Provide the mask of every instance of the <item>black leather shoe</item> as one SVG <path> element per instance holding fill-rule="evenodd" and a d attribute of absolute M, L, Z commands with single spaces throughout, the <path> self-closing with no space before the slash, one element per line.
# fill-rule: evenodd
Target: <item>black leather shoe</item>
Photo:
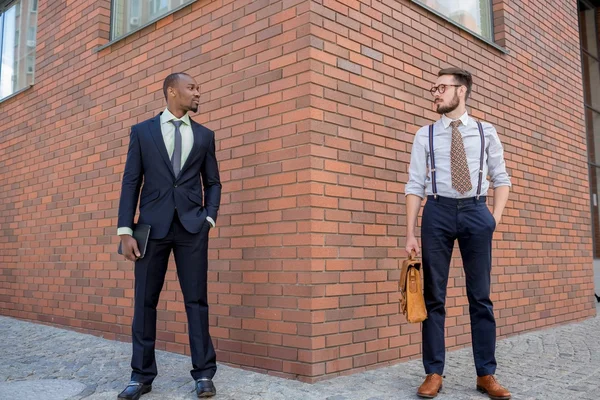
<path fill-rule="evenodd" d="M 205 398 L 212 397 L 216 395 L 216 389 L 213 383 L 211 378 L 199 378 L 196 382 L 196 393 L 198 398 Z"/>
<path fill-rule="evenodd" d="M 125 389 L 118 395 L 117 399 L 137 400 L 144 394 L 149 393 L 152 389 L 151 383 L 147 385 L 139 382 L 131 381 Z"/>

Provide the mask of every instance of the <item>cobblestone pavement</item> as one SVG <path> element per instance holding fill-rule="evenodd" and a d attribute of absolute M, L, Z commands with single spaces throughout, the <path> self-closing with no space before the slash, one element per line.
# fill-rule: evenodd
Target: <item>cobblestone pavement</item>
<path fill-rule="evenodd" d="M 131 345 L 71 331 L 0 316 L 0 399 L 21 400 L 70 400 L 79 399 L 94 400 L 115 399 L 128 380 Z M 524 334 L 498 341 L 497 351 L 498 367 L 497 378 L 513 392 L 513 399 L 541 400 L 600 399 L 600 316 L 585 321 Z M 359 400 L 416 399 L 415 391 L 424 376 L 420 359 L 392 366 L 329 380 L 312 385 L 220 365 L 215 380 L 218 392 L 215 400 Z M 193 382 L 189 373 L 190 357 L 161 351 L 157 353 L 159 372 L 151 393 L 143 396 L 142 400 L 161 400 L 194 399 Z M 455 400 L 488 399 L 475 390 L 475 378 L 471 349 L 462 349 L 447 354 L 444 388 L 437 399 Z"/>

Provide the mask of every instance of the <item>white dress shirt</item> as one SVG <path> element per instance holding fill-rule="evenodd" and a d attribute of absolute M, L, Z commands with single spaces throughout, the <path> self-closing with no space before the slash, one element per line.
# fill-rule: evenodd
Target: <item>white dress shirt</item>
<path fill-rule="evenodd" d="M 434 123 L 434 153 L 435 161 L 437 194 L 444 197 L 455 198 L 466 198 L 476 196 L 479 176 L 481 144 L 481 139 L 476 121 L 465 112 L 459 119 L 463 122 L 458 128 L 462 136 L 472 183 L 472 189 L 468 192 L 461 194 L 452 187 L 450 153 L 451 148 L 452 130 L 450 126 L 452 120 L 445 115 L 439 120 Z M 422 198 L 426 195 L 433 195 L 430 165 L 429 126 L 424 126 L 418 130 L 413 143 L 409 173 L 409 180 L 405 187 L 405 195 L 413 194 Z M 488 174 L 494 187 L 511 186 L 510 178 L 506 171 L 502 145 L 495 129 L 491 124 L 482 121 L 485 143 L 481 196 L 486 196 L 490 183 L 487 178 Z"/>
<path fill-rule="evenodd" d="M 183 122 L 179 128 L 182 139 L 181 166 L 183 167 L 192 149 L 194 141 L 193 132 L 189 115 L 186 113 L 181 119 L 177 118 L 166 108 L 160 116 L 161 130 L 164 141 L 170 160 L 174 151 L 174 143 L 175 125 L 170 121 L 181 121 Z"/>
<path fill-rule="evenodd" d="M 181 118 L 176 117 L 166 108 L 163 112 L 160 117 L 161 130 L 163 138 L 169 158 L 170 160 L 174 151 L 174 145 L 175 125 L 170 121 L 183 121 L 179 129 L 182 137 L 181 167 L 183 167 L 192 149 L 194 141 L 193 132 L 189 115 L 187 113 Z M 133 231 L 128 227 L 120 227 L 116 230 L 118 235 L 124 235 L 122 234 L 132 235 Z M 207 215 L 206 220 L 210 223 L 212 227 L 215 227 L 215 221 Z"/>

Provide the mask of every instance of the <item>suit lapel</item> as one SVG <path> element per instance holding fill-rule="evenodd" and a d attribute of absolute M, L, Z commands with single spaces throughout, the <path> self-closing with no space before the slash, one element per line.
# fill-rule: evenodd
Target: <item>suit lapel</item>
<path fill-rule="evenodd" d="M 190 121 L 192 129 L 194 140 L 192 148 L 185 162 L 180 171 L 180 176 L 183 174 L 184 170 L 188 168 L 193 163 L 200 153 L 201 144 L 202 140 L 202 134 L 201 127 L 190 118 Z"/>
<path fill-rule="evenodd" d="M 161 129 L 160 117 L 161 113 L 150 121 L 150 127 L 151 135 L 160 154 L 162 159 L 163 159 L 172 175 L 174 176 L 172 165 L 165 145 L 164 140 Z"/>

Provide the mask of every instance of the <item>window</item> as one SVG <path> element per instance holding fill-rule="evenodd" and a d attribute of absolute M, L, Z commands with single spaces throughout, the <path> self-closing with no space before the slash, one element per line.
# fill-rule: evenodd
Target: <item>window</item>
<path fill-rule="evenodd" d="M 35 57 L 35 40 L 37 21 L 37 13 L 22 12 L 31 9 L 31 0 L 19 0 L 0 7 L 0 100 L 34 83 Z"/>
<path fill-rule="evenodd" d="M 167 12 L 169 7 L 168 0 L 150 0 L 150 12 L 153 17 L 163 14 Z"/>
<path fill-rule="evenodd" d="M 491 42 L 493 41 L 493 24 L 491 0 L 463 0 L 459 1 L 453 0 L 411 0 L 414 2 L 424 6 L 439 15 Z"/>
<path fill-rule="evenodd" d="M 600 28 L 598 24 L 600 20 L 600 8 L 585 0 L 578 1 L 580 47 L 581 53 L 583 93 L 587 141 L 588 161 L 590 176 L 590 187 L 594 252 L 596 277 L 600 278 L 600 265 L 597 261 L 600 257 L 600 50 Z M 600 279 L 596 283 L 596 294 L 600 294 Z"/>
<path fill-rule="evenodd" d="M 35 62 L 35 58 L 32 56 L 27 56 L 26 61 L 26 70 L 28 74 L 33 74 L 34 72 Z"/>
<path fill-rule="evenodd" d="M 35 12 L 37 12 L 38 6 L 38 0 L 30 0 L 30 11 Z"/>
<path fill-rule="evenodd" d="M 31 26 L 28 29 L 27 42 L 27 46 L 35 48 L 36 42 L 36 28 Z"/>
<path fill-rule="evenodd" d="M 151 23 L 186 5 L 193 3 L 196 0 L 112 0 L 111 31 L 111 39 L 112 41 Z"/>
<path fill-rule="evenodd" d="M 130 15 L 129 22 L 130 30 L 134 30 L 140 26 L 141 14 L 140 0 L 130 0 L 130 5 L 129 9 L 130 11 Z"/>

